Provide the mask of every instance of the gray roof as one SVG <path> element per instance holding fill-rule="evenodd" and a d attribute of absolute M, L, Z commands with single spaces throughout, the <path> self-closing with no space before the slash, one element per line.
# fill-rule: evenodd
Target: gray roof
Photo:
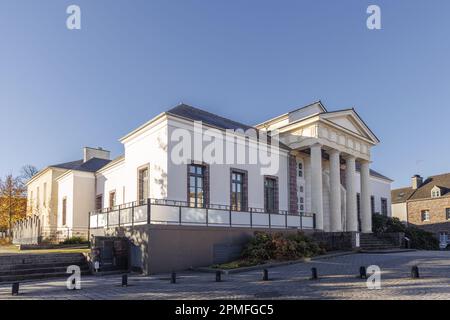
<path fill-rule="evenodd" d="M 201 121 L 204 123 L 223 129 L 229 129 L 236 130 L 241 129 L 245 131 L 249 129 L 254 129 L 257 133 L 260 132 L 257 128 L 231 120 L 209 112 L 185 104 L 181 104 L 167 111 L 167 113 L 173 115 L 182 117 L 187 118 L 194 121 Z M 291 150 L 288 146 L 279 141 L 279 146 L 284 149 Z M 267 140 L 270 145 L 270 135 Z"/>
<path fill-rule="evenodd" d="M 93 158 L 85 162 L 82 161 L 84 160 L 78 160 L 70 162 L 58 164 L 50 166 L 51 167 L 61 168 L 71 170 L 83 171 L 88 172 L 95 172 L 103 167 L 108 164 L 112 160 L 101 159 L 97 158 Z"/>
<path fill-rule="evenodd" d="M 241 129 L 245 130 L 254 128 L 251 126 L 247 125 L 231 120 L 209 112 L 184 104 L 181 104 L 167 111 L 167 113 L 183 117 L 188 118 L 195 121 L 201 121 L 210 125 L 218 127 L 224 129 L 231 129 L 235 130 L 237 129 Z"/>
<path fill-rule="evenodd" d="M 392 181 L 394 181 L 393 180 L 372 169 L 370 169 L 370 176 L 371 176 L 387 180 Z M 359 164 L 361 163 L 356 162 L 355 168 L 356 166 L 356 171 L 360 172 L 361 165 Z"/>

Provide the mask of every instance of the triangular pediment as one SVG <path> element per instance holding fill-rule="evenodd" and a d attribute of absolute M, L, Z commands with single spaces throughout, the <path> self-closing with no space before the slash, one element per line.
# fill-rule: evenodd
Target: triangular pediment
<path fill-rule="evenodd" d="M 323 119 L 338 127 L 351 132 L 364 138 L 371 140 L 375 144 L 379 142 L 378 138 L 377 138 L 364 122 L 353 109 L 349 109 L 345 110 L 332 112 L 328 112 L 319 116 Z"/>

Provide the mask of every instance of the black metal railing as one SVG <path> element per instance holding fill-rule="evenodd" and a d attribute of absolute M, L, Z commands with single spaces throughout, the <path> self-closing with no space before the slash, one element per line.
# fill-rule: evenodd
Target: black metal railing
<path fill-rule="evenodd" d="M 239 227 L 284 228 L 307 229 L 315 229 L 315 214 L 302 212 L 290 212 L 286 210 L 279 210 L 276 212 L 267 212 L 263 209 L 250 207 L 243 211 L 239 211 L 233 210 L 231 206 L 218 204 L 209 204 L 202 207 L 196 207 L 190 206 L 188 201 L 149 198 L 143 201 L 137 201 L 115 206 L 111 208 L 103 208 L 89 213 L 89 229 L 128 226 L 133 226 L 137 224 L 166 224 L 220 226 Z M 165 212 L 152 217 L 152 212 L 162 206 L 166 208 Z M 198 212 L 191 211 L 197 209 Z"/>

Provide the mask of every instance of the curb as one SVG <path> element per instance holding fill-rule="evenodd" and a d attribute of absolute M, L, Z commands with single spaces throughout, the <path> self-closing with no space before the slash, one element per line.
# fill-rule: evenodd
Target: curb
<path fill-rule="evenodd" d="M 266 269 L 276 267 L 295 264 L 303 263 L 318 260 L 330 259 L 331 258 L 348 255 L 358 253 L 355 251 L 346 251 L 344 252 L 340 252 L 327 254 L 313 257 L 309 258 L 304 258 L 296 260 L 279 262 L 270 263 L 253 266 L 237 268 L 233 269 L 223 269 L 207 267 L 200 267 L 192 269 L 194 271 L 211 273 L 215 273 L 219 271 L 223 274 L 227 275 L 228 274 L 232 274 L 250 271 Z"/>
<path fill-rule="evenodd" d="M 372 254 L 385 254 L 396 253 L 411 252 L 418 251 L 415 249 L 395 249 L 393 250 L 360 250 L 359 253 Z"/>

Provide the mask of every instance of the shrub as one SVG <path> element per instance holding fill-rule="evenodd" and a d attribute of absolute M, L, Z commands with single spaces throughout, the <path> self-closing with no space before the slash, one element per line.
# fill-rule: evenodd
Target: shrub
<path fill-rule="evenodd" d="M 61 244 L 86 244 L 87 242 L 87 240 L 82 237 L 77 236 L 73 236 L 73 237 L 68 238 L 64 240 Z"/>
<path fill-rule="evenodd" d="M 411 248 L 417 249 L 428 250 L 434 250 L 439 249 L 439 242 L 433 233 L 426 231 L 415 226 L 403 224 L 399 219 L 395 217 L 391 218 L 383 215 L 375 214 L 372 218 L 373 231 L 376 233 L 380 233 L 401 232 L 405 233 L 405 236 L 410 239 Z"/>
<path fill-rule="evenodd" d="M 249 242 L 243 251 L 242 258 L 258 263 L 269 260 L 289 260 L 298 259 L 304 257 L 309 257 L 323 253 L 326 251 L 311 239 L 307 237 L 301 232 L 287 235 L 280 233 L 271 234 L 263 232 L 256 232 L 253 238 Z"/>

